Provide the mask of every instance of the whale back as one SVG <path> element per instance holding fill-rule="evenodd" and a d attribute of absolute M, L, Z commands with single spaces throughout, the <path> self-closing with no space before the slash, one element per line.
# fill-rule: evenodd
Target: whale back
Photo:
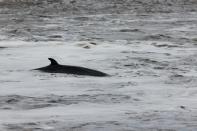
<path fill-rule="evenodd" d="M 43 67 L 35 69 L 33 70 L 39 70 L 43 72 L 54 73 L 61 73 L 72 74 L 81 75 L 96 76 L 100 77 L 109 76 L 108 74 L 92 69 L 87 68 L 78 66 L 64 65 L 58 64 L 58 62 L 52 58 L 48 58 L 50 61 L 51 62 L 50 65 Z"/>

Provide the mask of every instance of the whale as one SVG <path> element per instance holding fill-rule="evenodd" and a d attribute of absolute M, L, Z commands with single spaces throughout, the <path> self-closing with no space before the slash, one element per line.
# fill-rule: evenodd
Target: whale
<path fill-rule="evenodd" d="M 50 59 L 50 64 L 47 66 L 39 68 L 34 69 L 32 70 L 37 70 L 42 72 L 51 73 L 62 73 L 69 74 L 80 75 L 93 76 L 102 77 L 109 76 L 109 75 L 103 72 L 92 69 L 87 68 L 78 66 L 64 65 L 59 64 L 56 60 L 52 58 L 48 58 L 49 61 Z"/>

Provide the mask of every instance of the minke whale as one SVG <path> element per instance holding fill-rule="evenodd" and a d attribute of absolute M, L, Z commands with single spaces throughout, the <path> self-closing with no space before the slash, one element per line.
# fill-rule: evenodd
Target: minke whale
<path fill-rule="evenodd" d="M 79 75 L 94 76 L 102 77 L 109 76 L 108 74 L 95 70 L 83 67 L 76 66 L 66 65 L 62 65 L 57 62 L 57 61 L 52 58 L 48 58 L 50 61 L 51 62 L 50 65 L 43 67 L 35 69 L 33 70 L 38 70 L 43 72 L 52 73 L 59 73 L 72 74 Z"/>

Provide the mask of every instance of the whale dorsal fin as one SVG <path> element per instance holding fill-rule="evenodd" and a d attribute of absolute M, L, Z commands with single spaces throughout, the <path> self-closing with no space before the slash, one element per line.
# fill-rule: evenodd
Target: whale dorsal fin
<path fill-rule="evenodd" d="M 47 58 L 50 60 L 51 64 L 49 65 L 58 65 L 58 62 L 52 58 Z"/>

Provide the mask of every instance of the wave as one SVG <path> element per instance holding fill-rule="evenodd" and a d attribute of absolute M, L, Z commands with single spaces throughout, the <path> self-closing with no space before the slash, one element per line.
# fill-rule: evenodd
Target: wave
<path fill-rule="evenodd" d="M 120 0 L 90 0 L 0 0 L 0 5 L 4 5 L 2 7 L 10 8 L 14 8 L 21 7 L 18 9 L 25 8 L 34 7 L 34 11 L 37 8 L 42 9 L 42 12 L 52 12 L 57 11 L 61 12 L 82 13 L 126 13 L 135 12 L 150 13 L 159 12 L 168 13 L 189 11 L 189 12 L 193 11 L 197 11 L 197 1 L 195 0 Z"/>

